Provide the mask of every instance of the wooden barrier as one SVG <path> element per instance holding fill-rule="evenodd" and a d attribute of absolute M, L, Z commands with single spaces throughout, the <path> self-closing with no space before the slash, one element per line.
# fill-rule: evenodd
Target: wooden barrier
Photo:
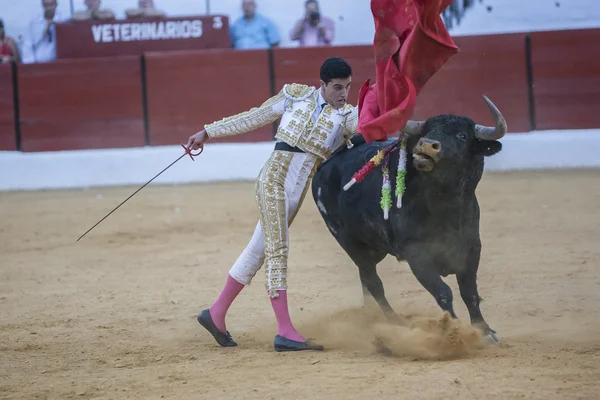
<path fill-rule="evenodd" d="M 539 32 L 531 33 L 531 49 L 536 125 L 536 129 L 584 129 L 600 127 L 600 55 L 598 51 L 600 40 L 600 29 L 585 29 L 565 31 Z"/>
<path fill-rule="evenodd" d="M 141 55 L 145 52 L 152 51 L 193 50 L 203 49 L 230 48 L 229 19 L 224 15 L 207 15 L 166 18 L 141 18 L 133 20 L 119 20 L 103 22 L 94 21 L 68 22 L 61 23 L 56 25 L 57 46 L 57 59 L 74 58 L 104 57 L 128 55 Z"/>
<path fill-rule="evenodd" d="M 25 151 L 38 151 L 133 147 L 182 143 L 205 124 L 258 106 L 287 83 L 295 82 L 319 86 L 319 66 L 328 56 L 341 56 L 350 62 L 354 72 L 349 102 L 356 105 L 358 90 L 367 78 L 375 80 L 374 59 L 371 45 L 334 47 L 242 51 L 227 49 L 149 53 L 142 57 L 95 58 L 80 60 L 60 60 L 51 63 L 18 65 L 18 77 L 21 148 Z M 413 119 L 422 119 L 444 113 L 465 115 L 482 124 L 493 124 L 493 120 L 482 98 L 484 94 L 491 98 L 505 115 L 510 132 L 526 132 L 532 129 L 600 128 L 600 57 L 589 48 L 600 40 L 600 29 L 585 30 L 456 37 L 460 51 L 426 85 L 419 97 Z M 0 66 L 0 149 L 14 150 L 17 146 L 15 133 L 12 71 L 9 65 Z M 266 126 L 251 133 L 217 140 L 221 142 L 248 142 L 272 140 L 273 126 Z M 529 82 L 528 72 L 532 75 L 533 87 Z M 145 131 L 145 115 L 148 123 Z"/>
<path fill-rule="evenodd" d="M 461 37 L 453 38 L 461 51 L 451 58 L 425 86 L 419 95 L 413 119 L 424 119 L 439 114 L 452 114 L 468 116 L 478 123 L 492 125 L 494 121 L 481 95 L 486 95 L 500 109 L 507 121 L 509 132 L 525 132 L 530 130 L 528 94 L 527 87 L 527 72 L 525 58 L 525 34 L 507 34 L 505 35 L 496 35 Z"/>
<path fill-rule="evenodd" d="M 449 113 L 468 116 L 481 123 L 494 123 L 490 113 L 482 98 L 483 94 L 487 95 L 501 110 L 508 121 L 511 131 L 528 131 L 530 127 L 529 117 L 524 34 L 468 37 L 459 37 L 455 39 L 460 50 L 427 84 L 419 96 L 413 119 L 424 119 L 438 114 Z M 347 47 L 287 49 L 277 49 L 274 56 L 276 89 L 280 89 L 284 83 L 295 82 L 315 85 L 319 84 L 319 67 L 325 58 L 334 55 L 347 59 L 353 68 L 353 84 L 349 99 L 350 104 L 357 104 L 358 90 L 368 77 L 375 83 L 374 59 L 372 46 L 349 46 Z"/>
<path fill-rule="evenodd" d="M 142 100 L 141 64 L 139 57 L 112 58 L 60 61 L 42 64 L 19 65 L 20 119 L 23 151 L 41 151 L 136 147 L 145 145 Z"/>
<path fill-rule="evenodd" d="M 320 66 L 326 58 L 333 56 L 344 58 L 349 62 L 353 71 L 352 85 L 348 98 L 348 102 L 353 105 L 357 104 L 359 89 L 367 78 L 375 82 L 375 67 L 373 46 L 343 46 L 341 47 L 299 48 L 274 49 L 274 70 L 275 90 L 279 92 L 285 83 L 300 83 L 314 86 L 318 88 L 320 84 Z"/>
<path fill-rule="evenodd" d="M 227 50 L 221 51 L 150 53 L 146 55 L 146 71 L 150 136 L 150 145 L 165 145 L 186 143 L 189 136 L 202 129 L 204 125 L 258 106 L 270 97 L 268 53 L 264 51 L 242 51 Z M 272 124 L 249 133 L 215 140 L 211 142 L 251 142 L 272 140 L 273 134 Z"/>
<path fill-rule="evenodd" d="M 4 64 L 0 63 L 0 151 L 13 151 L 17 149 L 14 114 L 13 70 L 11 64 Z"/>

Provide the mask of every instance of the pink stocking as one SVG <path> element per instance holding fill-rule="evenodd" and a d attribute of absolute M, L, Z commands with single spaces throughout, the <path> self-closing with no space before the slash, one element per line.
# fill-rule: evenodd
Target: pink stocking
<path fill-rule="evenodd" d="M 209 309 L 211 317 L 215 325 L 221 332 L 225 333 L 226 329 L 225 318 L 228 310 L 234 300 L 244 287 L 244 286 L 229 275 L 224 288 L 216 301 Z"/>
<path fill-rule="evenodd" d="M 271 298 L 271 302 L 278 324 L 278 334 L 288 339 L 301 342 L 305 342 L 306 340 L 301 334 L 297 332 L 293 325 L 289 314 L 287 296 L 287 290 L 279 290 L 278 292 L 279 296 L 275 298 Z"/>

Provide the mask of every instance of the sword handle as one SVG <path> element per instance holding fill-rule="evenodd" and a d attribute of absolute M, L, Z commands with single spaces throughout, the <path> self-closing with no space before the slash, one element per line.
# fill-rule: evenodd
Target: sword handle
<path fill-rule="evenodd" d="M 194 160 L 195 162 L 194 157 L 200 155 L 203 151 L 203 147 L 201 148 L 199 152 L 195 154 L 193 153 L 192 153 L 191 149 L 187 148 L 184 144 L 180 144 L 183 148 L 186 154 L 189 155 L 193 162 Z"/>

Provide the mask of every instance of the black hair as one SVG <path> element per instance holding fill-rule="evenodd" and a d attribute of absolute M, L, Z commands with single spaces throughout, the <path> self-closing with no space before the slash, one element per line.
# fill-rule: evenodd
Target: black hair
<path fill-rule="evenodd" d="M 311 3 L 315 3 L 317 6 L 318 7 L 319 5 L 317 0 L 306 0 L 305 5 L 306 6 Z"/>
<path fill-rule="evenodd" d="M 4 24 L 2 19 L 0 19 L 0 28 L 4 28 Z"/>
<path fill-rule="evenodd" d="M 333 79 L 344 79 L 350 77 L 352 74 L 352 70 L 350 66 L 347 61 L 341 58 L 337 57 L 331 57 L 326 59 L 321 66 L 320 73 L 320 79 L 327 84 Z"/>

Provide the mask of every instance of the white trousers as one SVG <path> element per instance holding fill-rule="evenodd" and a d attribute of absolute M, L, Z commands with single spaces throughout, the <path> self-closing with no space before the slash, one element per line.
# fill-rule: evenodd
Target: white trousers
<path fill-rule="evenodd" d="M 305 197 L 316 169 L 320 163 L 320 159 L 311 154 L 275 150 L 260 171 L 256 184 L 256 198 L 259 214 L 259 219 L 251 239 L 247 246 L 231 268 L 229 273 L 235 280 L 247 286 L 266 260 L 266 287 L 270 298 L 278 297 L 277 290 L 287 290 L 287 272 L 289 241 L 289 227 L 293 221 Z"/>

